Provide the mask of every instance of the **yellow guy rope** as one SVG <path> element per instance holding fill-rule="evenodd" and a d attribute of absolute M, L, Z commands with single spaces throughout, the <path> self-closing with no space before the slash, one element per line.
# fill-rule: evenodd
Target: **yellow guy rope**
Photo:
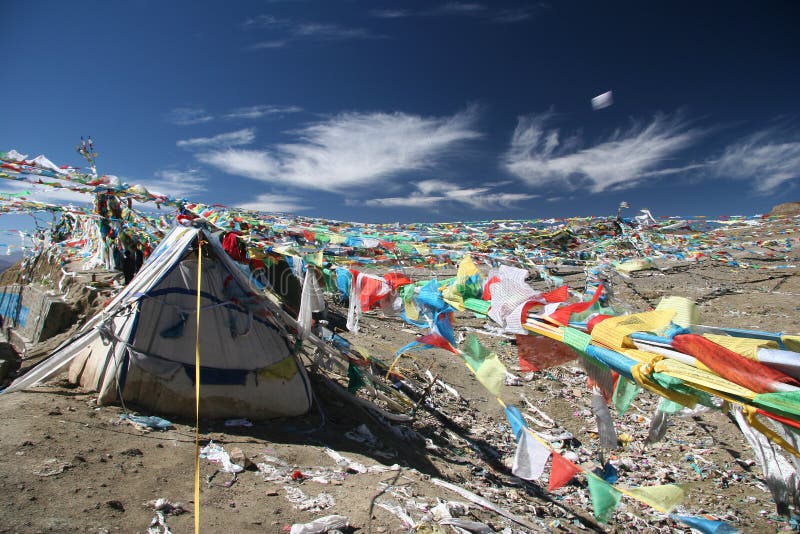
<path fill-rule="evenodd" d="M 199 534 L 200 530 L 200 472 L 199 449 L 199 417 L 200 395 L 200 347 L 199 343 L 200 323 L 201 299 L 202 259 L 202 233 L 198 238 L 198 246 L 197 251 L 198 257 L 197 280 L 196 307 L 196 337 L 195 360 L 195 410 L 196 414 L 195 431 L 195 462 L 194 493 L 194 530 L 195 534 Z"/>

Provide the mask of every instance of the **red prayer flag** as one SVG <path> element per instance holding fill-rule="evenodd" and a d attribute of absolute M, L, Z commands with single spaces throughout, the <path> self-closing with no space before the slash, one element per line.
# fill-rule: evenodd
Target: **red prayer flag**
<path fill-rule="evenodd" d="M 415 341 L 418 343 L 428 345 L 447 350 L 454 353 L 459 352 L 452 345 L 452 344 L 440 335 L 435 333 L 432 333 L 422 336 Z"/>
<path fill-rule="evenodd" d="M 361 291 L 359 295 L 361 309 L 365 311 L 369 310 L 374 306 L 386 295 L 390 292 L 390 288 L 384 279 L 375 277 L 361 273 L 359 282 L 361 285 Z"/>
<path fill-rule="evenodd" d="M 548 490 L 551 492 L 563 486 L 573 478 L 580 470 L 575 464 L 566 459 L 555 451 L 552 451 L 552 463 L 548 486 Z"/>
<path fill-rule="evenodd" d="M 389 285 L 390 285 L 392 289 L 396 289 L 401 286 L 410 284 L 412 282 L 408 277 L 401 273 L 397 272 L 389 272 L 384 275 L 384 278 Z"/>
<path fill-rule="evenodd" d="M 565 302 L 569 297 L 569 293 L 567 284 L 549 292 L 543 294 L 542 296 L 546 302 L 551 303 L 556 303 Z"/>
<path fill-rule="evenodd" d="M 491 286 L 501 280 L 499 276 L 492 276 L 484 285 L 483 290 L 482 299 L 487 301 L 491 301 Z"/>
<path fill-rule="evenodd" d="M 576 358 L 575 352 L 568 346 L 560 342 L 546 337 L 529 335 L 521 335 L 517 334 L 516 338 L 520 368 L 522 372 L 537 371 L 557 366 Z"/>
<path fill-rule="evenodd" d="M 672 345 L 676 350 L 695 357 L 705 365 L 720 376 L 724 378 L 758 393 L 767 393 L 776 391 L 776 384 L 781 383 L 800 387 L 800 382 L 794 378 L 762 363 L 748 359 L 704 337 L 694 334 L 682 334 L 674 336 Z"/>
<path fill-rule="evenodd" d="M 602 294 L 604 289 L 602 285 L 598 285 L 593 297 L 590 301 L 574 303 L 566 306 L 561 307 L 551 314 L 550 313 L 550 318 L 562 325 L 568 325 L 570 317 L 573 313 L 579 313 L 584 311 L 591 307 L 600 297 Z"/>

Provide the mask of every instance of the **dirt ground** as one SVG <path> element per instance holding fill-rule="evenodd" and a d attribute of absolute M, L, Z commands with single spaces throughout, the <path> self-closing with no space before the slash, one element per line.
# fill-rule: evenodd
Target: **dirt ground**
<path fill-rule="evenodd" d="M 411 531 L 400 516 L 405 512 L 421 532 L 441 532 L 424 518 L 440 499 L 469 504 L 463 520 L 480 521 L 496 532 L 539 532 L 689 532 L 688 527 L 626 497 L 605 526 L 595 522 L 583 476 L 550 494 L 545 480 L 531 484 L 509 475 L 515 444 L 503 411 L 455 355 L 442 351 L 419 351 L 413 360 L 402 360 L 400 369 L 416 377 L 428 370 L 458 392 L 460 399 L 439 384 L 428 391 L 428 401 L 417 406 L 412 422 L 390 421 L 353 402 L 338 389 L 327 386 L 320 370 L 310 370 L 316 396 L 315 406 L 306 417 L 253 422 L 253 426 L 226 426 L 225 421 L 203 421 L 199 427 L 202 446 L 212 441 L 261 465 L 234 475 L 218 470 L 220 466 L 201 459 L 201 532 L 287 532 L 290 525 L 333 514 L 348 516 L 351 531 L 386 533 Z M 142 431 L 119 416 L 138 412 L 131 406 L 96 406 L 95 395 L 60 380 L 30 391 L 0 395 L 0 459 L 0 532 L 146 532 L 156 516 L 153 501 L 162 497 L 180 508 L 162 516 L 173 533 L 194 531 L 193 483 L 195 450 L 193 421 L 175 421 L 167 431 Z M 718 410 L 672 418 L 664 440 L 645 446 L 649 423 L 658 399 L 642 391 L 624 416 L 614 415 L 620 446 L 602 457 L 617 469 L 620 485 L 684 483 L 689 495 L 676 514 L 708 514 L 726 521 L 742 532 L 773 532 L 793 529 L 787 519 L 778 516 L 752 452 L 734 423 Z M 699 303 L 704 324 L 790 333 L 800 333 L 797 241 L 788 249 L 764 241 L 796 239 L 791 222 L 725 230 L 724 237 L 757 243 L 732 252 L 738 267 L 719 260 L 657 263 L 658 269 L 610 278 L 615 300 L 627 303 L 632 311 L 645 311 L 665 295 L 684 295 Z M 520 374 L 513 339 L 494 335 L 483 327 L 488 321 L 463 312 L 456 316 L 457 335 L 476 333 L 521 380 L 502 389 L 503 401 L 524 408 L 527 401 L 554 422 L 543 425 L 547 434 L 572 434 L 557 444 L 585 467 L 598 466 L 601 454 L 584 371 L 572 364 L 530 375 Z M 415 339 L 415 331 L 396 319 L 369 313 L 362 320 L 360 334 L 340 333 L 353 345 L 387 362 L 398 348 Z M 448 481 L 487 499 L 523 523 L 470 503 L 467 498 L 437 484 L 436 480 Z M 582 288 L 585 276 L 581 268 L 563 265 L 552 270 L 573 287 Z M 359 464 L 344 470 L 326 451 L 326 447 Z M 332 325 L 344 310 L 333 306 Z M 535 289 L 545 289 L 544 282 L 532 282 Z"/>

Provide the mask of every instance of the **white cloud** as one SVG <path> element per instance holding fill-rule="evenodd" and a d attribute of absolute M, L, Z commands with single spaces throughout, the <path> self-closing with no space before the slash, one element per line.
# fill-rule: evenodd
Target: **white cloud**
<path fill-rule="evenodd" d="M 543 4 L 532 6 L 494 9 L 497 7 L 475 2 L 462 2 L 452 1 L 428 9 L 416 10 L 392 8 L 371 10 L 370 15 L 376 18 L 389 19 L 395 19 L 415 17 L 464 16 L 478 18 L 488 21 L 504 24 L 509 23 L 515 23 L 531 19 L 536 11 L 545 8 Z"/>
<path fill-rule="evenodd" d="M 423 208 L 428 208 L 435 207 L 447 199 L 443 196 L 428 196 L 417 193 L 412 193 L 411 195 L 403 197 L 391 197 L 371 199 L 362 203 L 365 205 L 375 207 L 400 207 Z"/>
<path fill-rule="evenodd" d="M 769 193 L 793 179 L 800 178 L 800 141 L 786 139 L 786 135 L 776 129 L 768 129 L 753 134 L 738 142 L 728 146 L 720 158 L 709 163 L 713 172 L 720 177 L 728 178 L 752 180 L 756 190 L 762 193 Z"/>
<path fill-rule="evenodd" d="M 274 49 L 283 48 L 288 44 L 288 40 L 271 40 L 269 41 L 262 41 L 249 46 L 248 49 L 253 50 Z"/>
<path fill-rule="evenodd" d="M 214 147 L 226 147 L 250 144 L 255 140 L 255 128 L 247 128 L 231 132 L 224 133 L 211 137 L 202 137 L 176 141 L 177 146 L 186 149 L 198 149 Z"/>
<path fill-rule="evenodd" d="M 449 14 L 476 14 L 484 11 L 488 8 L 482 4 L 474 2 L 448 2 L 433 10 L 434 13 Z"/>
<path fill-rule="evenodd" d="M 493 19 L 494 22 L 501 23 L 516 23 L 531 19 L 534 15 L 534 7 L 520 7 L 518 8 L 512 8 L 502 9 L 496 13 Z"/>
<path fill-rule="evenodd" d="M 678 117 L 671 118 L 664 115 L 658 115 L 647 125 L 634 124 L 628 131 L 618 130 L 607 139 L 584 149 L 578 135 L 564 138 L 558 129 L 548 128 L 547 124 L 553 117 L 552 112 L 520 117 L 512 138 L 511 146 L 501 160 L 506 170 L 532 185 L 537 186 L 555 183 L 573 189 L 587 182 L 592 192 L 632 187 L 680 151 L 690 146 L 704 133 L 690 127 Z"/>
<path fill-rule="evenodd" d="M 310 38 L 324 40 L 336 40 L 355 39 L 373 38 L 378 37 L 368 30 L 363 28 L 350 28 L 328 23 L 304 22 L 293 26 L 290 31 L 293 36 L 297 38 Z"/>
<path fill-rule="evenodd" d="M 134 182 L 143 184 L 150 192 L 159 192 L 177 198 L 186 198 L 194 194 L 207 191 L 206 183 L 207 179 L 200 171 L 195 169 L 185 170 L 166 169 L 155 172 L 155 175 L 158 181 L 140 181 Z"/>
<path fill-rule="evenodd" d="M 303 210 L 309 209 L 309 206 L 302 204 L 301 200 L 290 196 L 267 194 L 263 194 L 257 196 L 254 200 L 236 205 L 235 207 L 252 210 L 267 212 L 273 212 L 292 213 Z"/>
<path fill-rule="evenodd" d="M 238 108 L 233 110 L 223 117 L 227 119 L 258 119 L 266 116 L 302 112 L 302 108 L 295 106 L 282 106 L 260 105 Z"/>
<path fill-rule="evenodd" d="M 312 124 L 294 133 L 298 136 L 297 141 L 279 145 L 270 150 L 247 150 L 233 149 L 214 151 L 198 155 L 198 159 L 228 173 L 265 181 L 277 181 L 283 185 L 342 192 L 343 188 L 372 185 L 387 177 L 404 172 L 431 169 L 440 158 L 453 150 L 459 143 L 480 137 L 480 133 L 472 128 L 477 112 L 471 108 L 450 117 L 429 118 L 401 113 L 344 113 L 326 121 Z"/>
<path fill-rule="evenodd" d="M 408 17 L 414 14 L 408 10 L 404 9 L 376 9 L 369 12 L 373 17 L 389 19 L 400 18 Z"/>
<path fill-rule="evenodd" d="M 254 179 L 268 181 L 277 177 L 280 169 L 279 163 L 266 151 L 238 149 L 228 149 L 228 150 L 205 153 L 196 156 L 201 162 L 209 164 L 230 174 L 242 176 Z"/>
<path fill-rule="evenodd" d="M 3 185 L 6 190 L 27 191 L 31 193 L 24 198 L 35 201 L 62 206 L 70 204 L 85 206 L 90 205 L 93 201 L 94 197 L 90 194 L 74 191 L 64 188 L 56 188 L 49 186 L 33 184 L 25 181 L 8 181 Z"/>
<path fill-rule="evenodd" d="M 475 209 L 485 209 L 508 208 L 513 207 L 514 203 L 538 197 L 536 195 L 521 193 L 492 193 L 490 187 L 482 187 L 462 188 L 455 184 L 441 180 L 432 179 L 418 182 L 414 184 L 416 191 L 405 197 L 392 197 L 372 199 L 365 202 L 367 206 L 386 207 L 402 207 L 425 208 L 435 207 L 444 202 L 451 202 L 468 206 Z"/>
<path fill-rule="evenodd" d="M 382 37 L 365 28 L 353 27 L 347 27 L 336 24 L 276 17 L 262 14 L 246 20 L 244 24 L 245 28 L 264 29 L 270 30 L 275 34 L 274 38 L 251 45 L 249 49 L 281 48 L 293 41 L 307 40 L 328 41 L 359 39 L 373 39 Z"/>
<path fill-rule="evenodd" d="M 167 114 L 166 119 L 170 123 L 178 125 L 192 125 L 205 123 L 213 120 L 213 116 L 207 113 L 204 109 L 198 108 L 181 107 L 173 109 Z"/>

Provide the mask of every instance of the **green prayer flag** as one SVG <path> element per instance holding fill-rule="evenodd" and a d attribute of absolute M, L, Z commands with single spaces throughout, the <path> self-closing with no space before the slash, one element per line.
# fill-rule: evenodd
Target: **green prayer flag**
<path fill-rule="evenodd" d="M 568 328 L 563 328 L 564 335 L 563 336 L 563 342 L 574 349 L 582 353 L 585 353 L 591 341 L 591 335 L 582 332 L 573 328 L 566 327 Z"/>
<path fill-rule="evenodd" d="M 467 338 L 463 348 L 464 358 L 475 373 L 479 370 L 485 359 L 492 355 L 490 351 L 479 343 L 478 337 L 471 333 Z"/>
<path fill-rule="evenodd" d="M 625 414 L 625 413 L 630 406 L 633 400 L 641 389 L 639 385 L 624 378 L 625 377 L 620 377 L 617 382 L 613 397 L 614 404 L 620 416 Z"/>
<path fill-rule="evenodd" d="M 476 336 L 472 333 L 467 339 L 463 351 L 463 357 L 474 373 L 479 382 L 490 392 L 494 395 L 498 396 L 505 379 L 506 371 L 505 367 L 496 355 L 480 344 Z"/>
<path fill-rule="evenodd" d="M 587 473 L 587 480 L 594 512 L 595 516 L 599 522 L 606 523 L 620 502 L 622 493 L 597 476 L 591 473 Z"/>
<path fill-rule="evenodd" d="M 350 363 L 348 367 L 348 384 L 347 388 L 349 392 L 354 393 L 359 389 L 365 385 L 364 377 L 361 371 L 357 366 L 352 363 Z"/>
<path fill-rule="evenodd" d="M 665 398 L 661 398 L 658 408 L 659 411 L 669 414 L 675 414 L 685 407 L 684 406 L 676 402 L 671 401 Z"/>

